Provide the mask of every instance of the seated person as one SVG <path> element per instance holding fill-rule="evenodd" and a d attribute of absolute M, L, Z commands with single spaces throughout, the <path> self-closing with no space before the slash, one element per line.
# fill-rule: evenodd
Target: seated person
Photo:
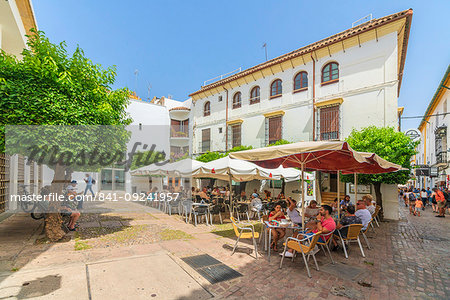
<path fill-rule="evenodd" d="M 353 205 L 349 205 L 348 207 L 347 205 L 347 210 L 345 216 L 341 219 L 339 224 L 336 227 L 337 230 L 343 238 L 347 237 L 348 227 L 342 228 L 342 227 L 353 224 L 362 224 L 362 222 L 360 218 L 355 215 L 355 208 Z M 335 237 L 332 241 L 333 245 L 332 251 L 333 250 L 334 251 L 338 249 L 338 245 Z M 337 238 L 340 235 L 336 232 L 334 234 Z"/>
<path fill-rule="evenodd" d="M 340 202 L 340 205 L 342 210 L 346 210 L 346 207 L 351 204 L 350 200 L 350 196 L 349 195 L 345 195 L 344 199 Z"/>
<path fill-rule="evenodd" d="M 256 193 L 253 193 L 251 197 L 252 198 L 251 203 L 251 210 L 259 212 L 262 210 L 262 202 L 261 200 Z"/>
<path fill-rule="evenodd" d="M 271 196 L 271 195 L 270 191 L 266 190 L 264 190 L 265 198 L 265 199 L 269 199 Z"/>
<path fill-rule="evenodd" d="M 253 192 L 253 194 L 256 194 L 258 198 L 260 198 L 259 193 L 258 194 L 257 189 L 254 189 Z"/>
<path fill-rule="evenodd" d="M 242 190 L 240 194 L 241 201 L 242 200 L 246 200 L 246 195 L 245 190 Z"/>
<path fill-rule="evenodd" d="M 302 219 L 297 209 L 296 208 L 296 201 L 290 197 L 287 197 L 287 200 L 286 200 L 288 203 L 287 213 L 292 223 L 299 225 L 303 224 L 302 223 Z"/>
<path fill-rule="evenodd" d="M 357 210 L 355 213 L 355 215 L 359 217 L 361 219 L 363 227 L 362 230 L 366 230 L 367 227 L 372 218 L 372 217 L 371 213 L 367 210 L 365 202 L 361 200 L 360 199 L 357 203 Z"/>
<path fill-rule="evenodd" d="M 211 195 L 212 194 L 214 196 L 218 196 L 220 193 L 219 189 L 217 188 L 219 187 L 215 187 L 212 191 Z"/>
<path fill-rule="evenodd" d="M 331 216 L 332 210 L 331 206 L 327 205 L 323 205 L 320 209 L 319 213 L 315 221 L 311 221 L 306 226 L 310 228 L 304 232 L 297 235 L 297 238 L 300 239 L 311 236 L 315 233 L 320 232 L 324 235 L 329 233 L 335 230 L 336 226 L 334 219 Z M 292 249 L 290 249 L 284 253 L 285 257 L 293 257 Z M 319 242 L 324 242 L 322 235 L 319 239 Z M 326 236 L 325 239 L 328 240 L 332 236 Z"/>
<path fill-rule="evenodd" d="M 78 220 L 81 215 L 79 211 L 77 209 L 77 202 L 80 200 L 76 198 L 83 192 L 77 193 L 76 188 L 77 183 L 74 179 L 69 186 L 67 188 L 67 197 L 65 197 L 65 199 L 61 204 L 61 213 L 65 214 L 70 216 L 70 220 L 67 226 L 68 226 L 69 230 L 71 231 L 75 231 L 77 226 L 76 225 L 77 220 Z"/>
<path fill-rule="evenodd" d="M 158 188 L 156 186 L 152 188 L 148 193 L 147 199 L 151 201 L 153 201 L 157 199 L 157 192 Z"/>
<path fill-rule="evenodd" d="M 310 218 L 316 218 L 319 213 L 320 208 L 318 206 L 317 208 L 317 203 L 315 200 L 311 200 L 313 201 L 310 201 L 309 206 L 305 208 L 305 217 Z"/>
<path fill-rule="evenodd" d="M 207 188 L 204 188 L 200 191 L 199 191 L 198 195 L 204 200 L 210 200 L 210 198 L 207 194 Z"/>
<path fill-rule="evenodd" d="M 285 196 L 283 192 L 280 192 L 278 196 L 277 195 L 277 199 L 285 199 Z"/>
<path fill-rule="evenodd" d="M 271 244 L 270 246 L 274 251 L 278 251 L 277 245 L 278 241 L 284 237 L 286 233 L 286 229 L 284 228 L 271 228 L 272 235 L 273 239 Z M 279 204 L 275 206 L 273 211 L 269 214 L 269 221 L 275 221 L 273 220 L 280 221 L 281 219 L 285 219 L 285 217 L 280 204 L 279 206 Z"/>
<path fill-rule="evenodd" d="M 363 196 L 362 200 L 365 202 L 367 210 L 373 215 L 375 213 L 375 209 L 376 209 L 374 205 L 373 204 L 373 197 L 369 194 Z"/>
<path fill-rule="evenodd" d="M 335 198 L 331 206 L 333 210 L 333 212 L 337 211 L 338 205 L 338 198 Z"/>

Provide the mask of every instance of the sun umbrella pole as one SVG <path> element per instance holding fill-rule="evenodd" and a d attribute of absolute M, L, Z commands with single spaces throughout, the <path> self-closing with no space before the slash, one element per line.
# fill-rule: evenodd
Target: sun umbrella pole
<path fill-rule="evenodd" d="M 340 172 L 338 169 L 337 174 L 337 200 L 338 198 L 337 204 L 338 220 L 340 220 Z"/>
<path fill-rule="evenodd" d="M 355 202 L 355 206 L 357 203 L 357 175 L 358 177 L 357 173 L 354 173 L 354 188 Z"/>
<path fill-rule="evenodd" d="M 233 175 L 229 174 L 229 198 L 231 211 L 230 212 L 230 218 L 232 215 L 233 208 L 232 197 L 232 176 Z"/>
<path fill-rule="evenodd" d="M 302 230 L 304 230 L 305 226 L 305 197 L 304 180 L 304 165 L 302 162 L 301 167 L 301 189 L 302 195 L 301 199 L 302 207 Z"/>

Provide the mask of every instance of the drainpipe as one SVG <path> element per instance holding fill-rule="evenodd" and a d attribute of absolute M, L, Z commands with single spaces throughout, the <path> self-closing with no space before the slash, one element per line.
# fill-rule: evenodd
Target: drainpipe
<path fill-rule="evenodd" d="M 313 114 L 312 118 L 313 122 L 313 141 L 315 141 L 315 61 L 311 53 L 311 57 L 313 64 L 313 81 L 312 92 L 313 104 L 312 102 L 313 108 Z"/>
<path fill-rule="evenodd" d="M 224 90 L 226 91 L 226 113 L 225 132 L 226 138 L 225 153 L 228 149 L 228 128 L 227 124 L 228 120 L 228 91 L 224 86 Z M 230 189 L 231 191 L 231 186 Z M 231 192 L 230 193 L 231 195 Z"/>

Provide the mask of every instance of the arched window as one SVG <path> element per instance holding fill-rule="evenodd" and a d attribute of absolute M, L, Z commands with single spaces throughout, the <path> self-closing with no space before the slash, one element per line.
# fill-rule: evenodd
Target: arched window
<path fill-rule="evenodd" d="M 339 72 L 338 63 L 334 62 L 330 62 L 323 67 L 322 72 L 322 83 L 325 83 L 331 81 L 337 80 L 339 77 Z"/>
<path fill-rule="evenodd" d="M 258 86 L 254 86 L 256 87 L 253 87 L 250 93 L 250 104 L 260 103 L 260 87 Z"/>
<path fill-rule="evenodd" d="M 301 72 L 299 72 L 294 78 L 294 91 L 296 91 L 308 87 L 308 83 L 307 72 L 303 71 Z"/>
<path fill-rule="evenodd" d="M 210 114 L 210 103 L 208 100 L 204 105 L 204 116 L 209 116 Z"/>
<path fill-rule="evenodd" d="M 241 106 L 241 92 L 237 92 L 233 97 L 233 103 L 232 107 L 233 109 L 238 108 L 242 107 Z"/>
<path fill-rule="evenodd" d="M 271 86 L 270 96 L 272 97 L 281 96 L 282 92 L 282 81 L 279 79 L 278 79 L 274 81 Z"/>

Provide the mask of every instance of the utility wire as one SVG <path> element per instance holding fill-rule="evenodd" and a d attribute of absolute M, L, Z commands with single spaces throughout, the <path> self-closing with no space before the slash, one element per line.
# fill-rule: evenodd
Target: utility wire
<path fill-rule="evenodd" d="M 418 116 L 409 116 L 403 117 L 402 115 L 401 119 L 407 119 L 422 118 L 436 116 L 446 115 L 450 114 L 450 112 L 445 112 L 447 113 L 441 113 L 428 115 Z"/>

